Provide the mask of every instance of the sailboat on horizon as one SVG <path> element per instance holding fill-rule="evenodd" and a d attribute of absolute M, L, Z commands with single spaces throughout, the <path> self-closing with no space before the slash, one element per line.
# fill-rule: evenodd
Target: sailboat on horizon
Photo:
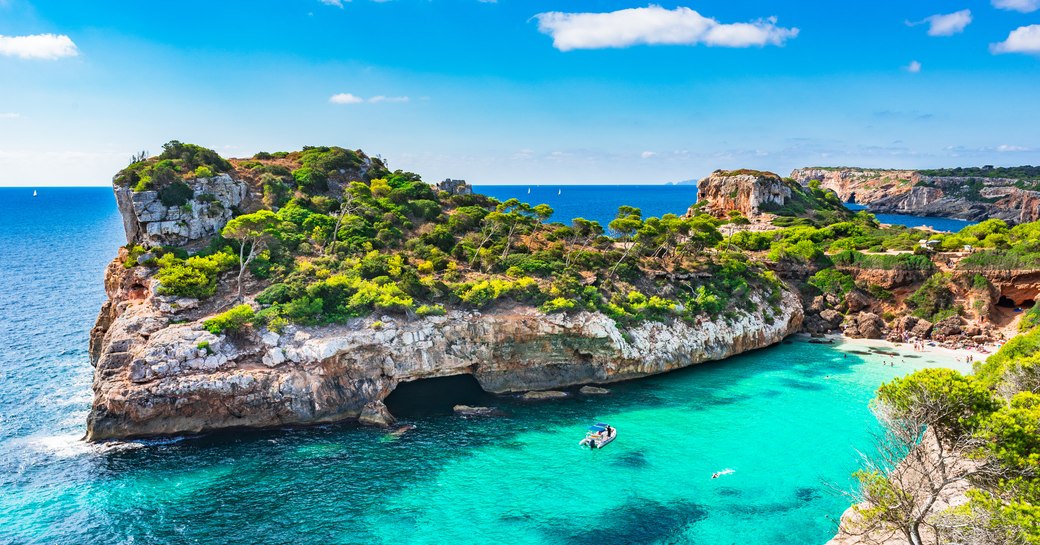
<path fill-rule="evenodd" d="M 37 197 L 38 195 L 37 191 L 35 189 L 33 192 L 33 197 Z"/>

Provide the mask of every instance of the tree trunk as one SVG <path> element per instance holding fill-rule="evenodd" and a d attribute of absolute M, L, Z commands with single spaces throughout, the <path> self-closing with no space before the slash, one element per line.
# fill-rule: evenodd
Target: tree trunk
<path fill-rule="evenodd" d="M 626 259 L 635 243 L 634 242 L 630 242 L 626 249 L 625 253 L 623 255 L 611 270 L 608 278 L 613 278 L 615 272 L 622 262 Z"/>
<path fill-rule="evenodd" d="M 510 248 L 511 244 L 511 240 L 514 233 L 516 227 L 519 222 L 515 221 L 508 232 L 507 237 L 506 245 L 500 259 L 505 259 L 508 255 Z"/>
<path fill-rule="evenodd" d="M 243 241 L 240 245 L 240 269 L 237 282 L 238 284 L 238 293 L 237 298 L 240 302 L 243 298 L 243 280 L 244 272 L 249 263 L 254 259 L 255 253 L 256 242 L 250 242 L 250 250 L 248 256 L 245 256 L 244 251 L 246 241 Z"/>

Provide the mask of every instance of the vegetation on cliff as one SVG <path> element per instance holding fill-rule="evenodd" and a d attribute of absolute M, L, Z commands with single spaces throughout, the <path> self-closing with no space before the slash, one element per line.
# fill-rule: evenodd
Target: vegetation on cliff
<path fill-rule="evenodd" d="M 638 208 L 622 207 L 607 227 L 579 218 L 568 225 L 544 222 L 553 212 L 547 205 L 530 205 L 514 199 L 503 202 L 480 195 L 459 195 L 437 190 L 412 172 L 387 172 L 380 162 L 361 175 L 364 154 L 340 148 L 307 148 L 300 152 L 260 154 L 249 160 L 226 162 L 236 176 L 248 178 L 264 195 L 253 211 L 240 211 L 205 248 L 189 256 L 176 247 L 154 250 L 162 294 L 199 298 L 211 297 L 222 274 L 237 268 L 240 296 L 252 293 L 261 309 L 253 319 L 266 325 L 335 323 L 374 312 L 439 314 L 447 307 L 485 308 L 504 300 L 539 306 L 546 312 L 600 310 L 620 321 L 678 318 L 692 320 L 702 313 L 731 315 L 738 310 L 755 311 L 750 295 L 755 291 L 767 293 L 774 312 L 781 293 L 778 279 L 736 250 L 715 248 L 722 239 L 718 221 L 707 216 L 644 218 Z M 116 179 L 120 184 L 144 165 L 157 166 L 163 159 L 153 158 L 133 164 Z M 136 249 L 127 264 L 134 267 L 142 252 Z M 187 145 L 175 143 L 166 147 L 179 150 Z M 183 159 L 182 170 L 193 164 Z"/>
<path fill-rule="evenodd" d="M 919 173 L 924 176 L 943 177 L 995 178 L 1000 178 L 1026 180 L 1031 179 L 1040 180 L 1040 166 L 1031 166 L 1027 165 L 1015 167 L 995 167 L 991 166 L 975 167 L 963 167 L 920 170 Z"/>

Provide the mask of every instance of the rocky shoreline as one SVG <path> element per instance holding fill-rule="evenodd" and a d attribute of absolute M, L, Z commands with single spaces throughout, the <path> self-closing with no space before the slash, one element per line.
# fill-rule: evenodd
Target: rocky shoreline
<path fill-rule="evenodd" d="M 1006 178 L 984 178 L 957 176 L 929 176 L 913 170 L 903 170 L 813 167 L 793 170 L 791 177 L 803 185 L 818 179 L 823 187 L 835 191 L 843 201 L 867 205 L 867 210 L 873 213 L 889 213 L 979 221 L 990 219 L 1000 219 L 1012 225 L 1040 220 L 1040 192 L 1019 187 L 1021 180 Z"/>
<path fill-rule="evenodd" d="M 156 295 L 157 282 L 145 268 L 124 268 L 125 251 L 107 270 L 106 282 L 109 298 L 92 333 L 91 352 L 95 366 L 94 399 L 88 419 L 87 440 L 99 440 L 203 432 L 223 429 L 321 423 L 358 418 L 365 411 L 380 413 L 382 402 L 400 382 L 465 374 L 472 375 L 487 392 L 504 393 L 609 383 L 653 375 L 707 361 L 718 360 L 777 343 L 802 328 L 803 310 L 798 296 L 785 288 L 775 316 L 761 294 L 752 295 L 756 311 L 738 313 L 734 319 L 702 319 L 699 324 L 647 322 L 622 331 L 614 320 L 600 313 L 547 314 L 523 305 L 502 306 L 485 312 L 454 310 L 443 316 L 415 317 L 372 316 L 333 327 L 288 327 L 280 333 L 262 330 L 240 335 L 215 335 L 205 330 L 197 316 L 199 301 Z"/>

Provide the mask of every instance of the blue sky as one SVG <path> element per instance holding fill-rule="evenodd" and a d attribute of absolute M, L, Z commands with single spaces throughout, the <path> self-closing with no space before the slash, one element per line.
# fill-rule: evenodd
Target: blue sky
<path fill-rule="evenodd" d="M 147 3 L 0 0 L 0 185 L 105 185 L 135 150 L 156 151 L 171 138 L 209 146 L 230 157 L 323 144 L 358 148 L 388 158 L 391 167 L 415 171 L 430 181 L 450 176 L 478 183 L 659 183 L 702 177 L 717 168 L 760 168 L 784 173 L 807 164 L 900 167 L 1038 164 L 1040 153 L 1040 0 L 874 2 L 855 5 L 830 1 L 713 1 L 644 3 L 616 1 L 474 0 L 305 0 Z"/>

